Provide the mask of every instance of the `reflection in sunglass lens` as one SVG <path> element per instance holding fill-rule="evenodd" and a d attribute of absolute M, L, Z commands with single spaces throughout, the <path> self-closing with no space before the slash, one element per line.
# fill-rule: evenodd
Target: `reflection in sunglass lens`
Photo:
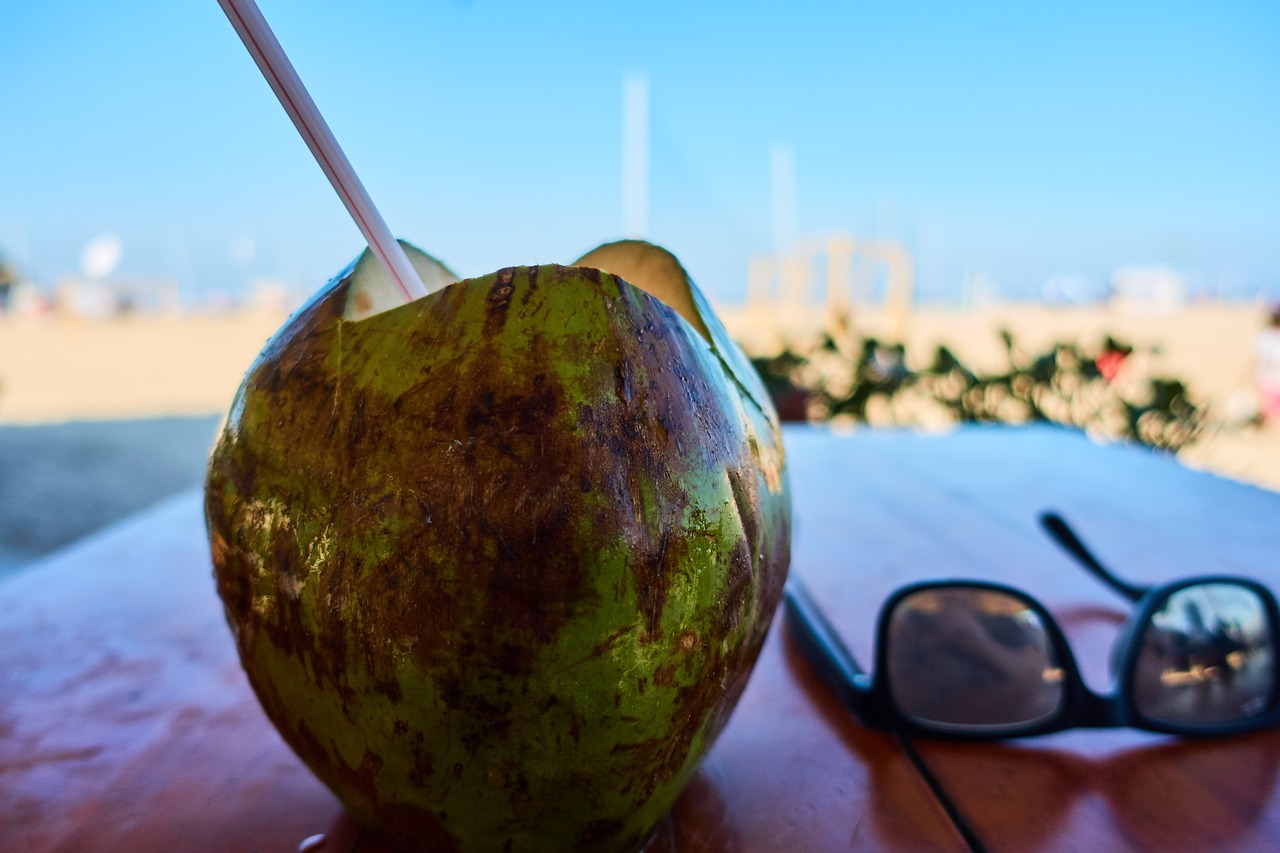
<path fill-rule="evenodd" d="M 1207 583 L 1186 587 L 1171 594 L 1147 625 L 1139 648 L 1133 685 L 1135 709 L 1151 720 L 1186 725 L 1209 725 L 1249 719 L 1266 711 L 1273 690 L 1275 649 L 1268 611 L 1259 596 L 1247 587 L 1231 583 Z"/>
<path fill-rule="evenodd" d="M 1040 615 L 1022 599 L 1003 592 L 975 587 L 934 587 L 914 593 L 901 600 L 890 615 L 886 647 L 888 687 L 900 711 L 918 722 L 953 729 L 999 727 L 1013 729 L 1053 716 L 1064 703 L 1063 674 Z"/>

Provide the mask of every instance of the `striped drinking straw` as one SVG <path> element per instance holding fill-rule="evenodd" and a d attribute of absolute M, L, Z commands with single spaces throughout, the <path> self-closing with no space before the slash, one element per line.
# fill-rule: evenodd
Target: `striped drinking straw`
<path fill-rule="evenodd" d="M 390 275 L 408 303 L 428 292 L 399 244 L 395 240 L 273 33 L 253 0 L 217 0 L 315 158 L 356 223 L 373 253 Z"/>

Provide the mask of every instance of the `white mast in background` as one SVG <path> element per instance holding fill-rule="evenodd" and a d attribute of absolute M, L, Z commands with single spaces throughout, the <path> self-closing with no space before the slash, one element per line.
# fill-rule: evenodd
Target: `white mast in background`
<path fill-rule="evenodd" d="M 648 83 L 647 74 L 630 74 L 624 82 L 624 117 L 622 203 L 622 230 L 625 237 L 644 239 L 648 236 L 649 203 L 649 155 L 648 142 L 649 132 Z"/>
<path fill-rule="evenodd" d="M 776 144 L 771 147 L 770 154 L 771 195 L 774 232 L 774 253 L 780 259 L 785 257 L 794 247 L 797 236 L 798 204 L 794 150 L 788 145 Z"/>

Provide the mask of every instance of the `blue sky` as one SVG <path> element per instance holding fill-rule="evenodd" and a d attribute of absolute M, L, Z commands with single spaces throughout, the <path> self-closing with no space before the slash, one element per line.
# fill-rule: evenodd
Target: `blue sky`
<path fill-rule="evenodd" d="M 622 85 L 629 72 L 648 74 L 651 110 L 651 237 L 676 252 L 713 299 L 741 300 L 748 254 L 772 248 L 769 147 L 782 143 L 794 150 L 800 235 L 845 232 L 898 239 L 917 252 L 922 292 L 955 295 L 965 274 L 981 273 L 1006 293 L 1032 293 L 1051 274 L 1080 273 L 1100 279 L 1120 263 L 1177 265 L 1208 288 L 1280 289 L 1280 3 L 882 3 L 494 2 L 260 0 L 261 7 L 392 229 L 471 276 L 516 263 L 566 261 L 620 232 Z M 84 245 L 97 235 L 117 234 L 123 245 L 120 276 L 176 276 L 191 299 L 275 276 L 312 290 L 357 253 L 362 240 L 214 1 L 133 0 L 119 4 L 66 0 L 55 4 L 7 3 L 0 7 L 0 116 L 0 248 L 48 282 L 78 270 Z"/>

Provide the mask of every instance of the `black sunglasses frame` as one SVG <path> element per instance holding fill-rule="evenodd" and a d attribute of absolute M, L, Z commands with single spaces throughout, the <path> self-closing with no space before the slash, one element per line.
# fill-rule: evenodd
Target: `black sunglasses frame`
<path fill-rule="evenodd" d="M 802 583 L 793 574 L 785 585 L 785 606 L 787 625 L 807 660 L 846 707 L 868 727 L 959 741 L 979 741 L 1044 735 L 1074 728 L 1108 728 L 1127 727 L 1187 737 L 1219 737 L 1245 733 L 1280 723 L 1280 677 L 1274 676 L 1265 711 L 1244 720 L 1196 725 L 1152 719 L 1138 711 L 1133 695 L 1134 677 L 1144 632 L 1152 617 L 1173 594 L 1189 587 L 1207 584 L 1232 584 L 1256 594 L 1266 611 L 1272 647 L 1276 651 L 1280 609 L 1271 591 L 1251 579 L 1222 575 L 1193 576 L 1146 588 L 1132 587 L 1140 596 L 1113 651 L 1115 690 L 1109 694 L 1097 694 L 1085 684 L 1072 651 L 1060 627 L 1044 606 L 1026 593 L 1002 584 L 971 580 L 940 580 L 909 584 L 895 591 L 881 608 L 876 633 L 875 678 L 862 669 Z M 932 723 L 909 716 L 896 704 L 888 677 L 888 633 L 892 614 L 904 599 L 921 591 L 964 588 L 1001 593 L 1022 602 L 1040 618 L 1063 674 L 1063 700 L 1058 710 L 1046 717 L 1027 722 L 985 726 Z"/>

